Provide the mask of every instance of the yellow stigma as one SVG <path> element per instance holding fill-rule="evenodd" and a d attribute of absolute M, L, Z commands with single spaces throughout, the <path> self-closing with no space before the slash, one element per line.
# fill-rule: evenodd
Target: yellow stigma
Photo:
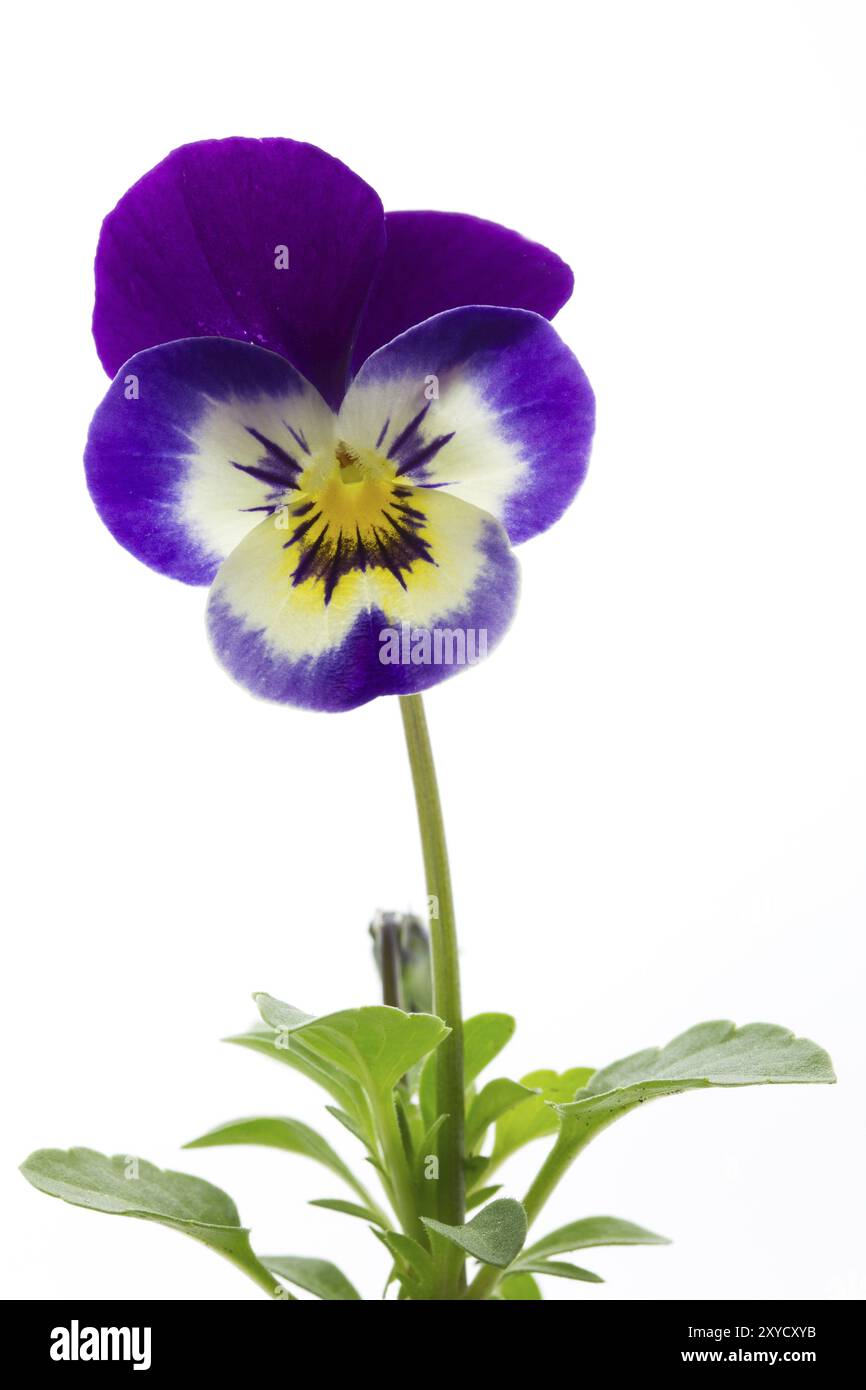
<path fill-rule="evenodd" d="M 382 526 L 384 510 L 391 501 L 396 472 L 394 464 L 371 449 L 355 446 L 340 439 L 332 449 L 315 457 L 299 482 L 301 491 L 313 499 L 334 536 L 340 534 L 355 537 L 359 532 L 366 537 L 372 526 Z"/>

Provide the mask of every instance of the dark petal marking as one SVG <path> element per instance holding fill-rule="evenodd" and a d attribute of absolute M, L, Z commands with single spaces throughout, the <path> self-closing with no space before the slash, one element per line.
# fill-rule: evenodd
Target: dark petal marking
<path fill-rule="evenodd" d="M 375 449 L 378 450 L 382 445 L 390 424 L 390 416 L 385 419 L 375 445 Z"/>
<path fill-rule="evenodd" d="M 494 307 L 496 302 L 450 309 L 415 325 L 369 357 L 351 384 L 347 414 L 360 402 L 396 404 L 387 394 L 397 382 L 418 383 L 431 374 L 451 380 L 466 380 L 479 400 L 498 442 L 485 463 L 469 448 L 459 470 L 447 462 L 456 449 L 445 450 L 424 468 L 408 476 L 421 489 L 428 483 L 443 485 L 458 472 L 457 482 L 472 487 L 480 471 L 501 476 L 502 492 L 493 502 L 493 509 L 514 544 L 530 538 L 555 522 L 574 498 L 586 474 L 594 426 L 594 397 L 584 372 L 570 350 L 540 315 L 520 309 Z M 446 425 L 438 423 L 438 409 L 430 412 L 426 423 L 393 460 L 395 471 Z M 418 387 L 405 410 L 407 415 L 423 403 Z M 506 459 L 519 460 L 520 467 L 513 472 Z"/>
<path fill-rule="evenodd" d="M 430 546 L 428 542 L 412 531 L 404 529 L 387 511 L 383 509 L 383 515 L 402 543 L 417 557 L 435 565 L 437 563 L 430 552 Z"/>
<path fill-rule="evenodd" d="M 310 455 L 310 449 L 304 433 L 302 429 L 295 430 L 289 422 L 284 420 L 283 423 L 296 442 L 305 454 Z"/>
<path fill-rule="evenodd" d="M 395 510 L 414 522 L 425 523 L 427 519 L 425 514 L 421 511 L 404 503 L 393 503 L 394 510 Z"/>
<path fill-rule="evenodd" d="M 258 481 L 280 491 L 289 490 L 298 490 L 297 483 L 272 470 L 258 466 L 242 464 L 232 460 L 232 466 L 237 469 L 246 473 Z"/>
<path fill-rule="evenodd" d="M 428 462 L 448 443 L 454 438 L 455 431 L 439 436 L 424 446 L 398 467 L 396 476 L 401 476 L 414 469 L 423 467 Z"/>
<path fill-rule="evenodd" d="M 311 543 L 309 548 L 305 551 L 292 575 L 293 587 L 302 583 L 313 566 L 320 548 L 328 530 L 327 522 L 322 530 Z"/>
<path fill-rule="evenodd" d="M 413 436 L 428 413 L 430 406 L 429 400 L 425 405 L 396 438 L 388 450 L 387 458 L 393 459 L 398 452 Z"/>
<path fill-rule="evenodd" d="M 282 408 L 283 401 L 297 401 L 308 389 L 289 362 L 248 343 L 227 337 L 189 337 L 163 343 L 130 361 L 112 385 L 91 426 L 86 453 L 87 483 L 102 517 L 120 543 L 150 566 L 187 584 L 210 584 L 235 542 L 267 514 L 247 508 L 267 508 L 291 496 L 294 480 L 278 460 L 271 460 L 244 427 L 255 422 L 268 428 L 269 415 L 258 413 Z M 126 401 L 124 383 L 129 372 L 148 382 L 136 410 Z M 218 445 L 227 424 L 237 433 L 239 453 L 229 444 Z M 207 420 L 220 421 L 215 436 L 208 435 Z M 234 526 L 221 533 L 220 522 L 234 516 Z M 289 440 L 277 422 L 277 439 Z M 131 251 L 126 266 L 133 274 Z"/>
<path fill-rule="evenodd" d="M 370 569 L 387 569 L 404 590 L 415 565 L 420 561 L 437 566 L 430 543 L 421 533 L 429 523 L 425 513 L 401 499 L 413 496 L 413 488 L 392 487 L 390 500 L 380 508 L 381 523 L 355 526 L 354 532 L 332 531 L 321 506 L 314 500 L 308 500 L 291 509 L 291 515 L 305 517 L 283 544 L 284 550 L 297 545 L 299 553 L 291 576 L 293 587 L 308 581 L 322 581 L 323 605 L 328 606 L 341 579 L 353 572 L 363 573 Z M 316 525 L 321 528 L 314 536 Z"/>
<path fill-rule="evenodd" d="M 248 433 L 266 449 L 272 462 L 279 462 L 292 472 L 301 472 L 301 467 L 295 459 L 281 446 L 264 435 L 254 427 L 244 426 Z"/>
<path fill-rule="evenodd" d="M 407 529 L 405 533 L 415 535 L 428 523 L 426 517 L 412 518 L 408 518 L 402 515 L 398 519 L 393 516 L 391 510 L 387 507 L 382 507 L 381 513 L 395 529 L 400 530 Z"/>
<path fill-rule="evenodd" d="M 332 595 L 341 575 L 342 551 L 342 532 L 340 532 L 337 539 L 333 557 L 328 567 L 325 577 L 325 587 L 324 602 L 326 606 L 330 603 Z"/>
<path fill-rule="evenodd" d="M 298 526 L 295 530 L 290 538 L 283 544 L 283 548 L 288 548 L 294 544 L 304 536 L 307 532 L 321 517 L 321 512 L 319 511 Z M 324 533 L 319 538 L 319 543 Z M 324 529 L 327 530 L 327 523 Z"/>
<path fill-rule="evenodd" d="M 390 571 L 400 584 L 405 591 L 407 587 L 400 571 L 399 563 L 395 563 L 392 559 L 388 550 L 377 528 L 375 526 L 371 528 L 376 541 L 378 549 L 384 566 Z"/>

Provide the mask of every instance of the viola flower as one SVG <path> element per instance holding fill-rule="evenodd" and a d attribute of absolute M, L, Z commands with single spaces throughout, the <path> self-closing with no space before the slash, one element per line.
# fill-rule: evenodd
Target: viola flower
<path fill-rule="evenodd" d="M 207 622 L 216 654 L 232 675 L 257 695 L 318 710 L 348 710 L 380 695 L 417 693 L 459 669 L 461 650 L 491 650 L 510 622 L 518 596 L 518 568 L 512 547 L 550 526 L 568 506 L 585 476 L 594 422 L 593 394 L 577 360 L 547 321 L 571 294 L 572 274 L 554 254 L 500 226 L 464 215 L 426 212 L 385 214 L 375 193 L 345 166 L 314 147 L 286 140 L 231 139 L 182 147 L 133 186 L 105 221 L 97 253 L 94 333 L 101 360 L 114 379 L 91 427 L 86 454 L 88 485 L 101 516 L 118 541 L 152 568 L 187 583 L 211 585 Z M 412 644 L 395 655 L 395 633 L 410 634 Z M 432 634 L 446 639 L 432 647 L 414 639 Z"/>

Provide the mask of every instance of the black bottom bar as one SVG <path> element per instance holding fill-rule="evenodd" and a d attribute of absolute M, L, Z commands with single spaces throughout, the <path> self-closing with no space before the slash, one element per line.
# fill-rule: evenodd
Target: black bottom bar
<path fill-rule="evenodd" d="M 249 1385 L 266 1383 L 274 1373 L 292 1376 L 303 1374 L 296 1357 L 333 1372 L 340 1364 L 341 1347 L 354 1376 L 375 1373 L 380 1380 L 391 1358 L 382 1356 L 381 1329 L 429 1338 L 428 1325 L 404 1324 L 406 1304 L 388 1315 L 388 1323 L 364 1327 L 355 1321 L 341 1339 L 337 1322 L 323 1343 L 319 1324 L 305 1324 L 305 1314 L 291 1303 L 271 1302 L 61 1302 L 7 1302 L 4 1344 L 26 1375 L 33 1368 L 62 1376 L 84 1373 L 92 1377 L 104 1370 L 141 1375 L 246 1371 Z M 543 1339 L 531 1342 L 539 1379 L 585 1371 L 601 1362 L 614 1372 L 682 1368 L 698 1373 L 710 1367 L 831 1372 L 852 1364 L 852 1353 L 864 1340 L 862 1308 L 859 1302 L 595 1302 L 586 1299 L 558 1305 L 567 1313 L 564 1325 L 550 1308 L 530 1315 L 530 1324 L 496 1321 L 513 1317 L 515 1305 L 482 1316 L 482 1324 L 460 1323 L 462 1357 L 475 1351 L 481 1365 L 497 1362 L 499 1347 L 509 1358 L 527 1333 Z M 430 1313 L 441 1335 L 443 1304 Z M 418 1345 L 422 1363 L 430 1356 L 428 1339 Z"/>

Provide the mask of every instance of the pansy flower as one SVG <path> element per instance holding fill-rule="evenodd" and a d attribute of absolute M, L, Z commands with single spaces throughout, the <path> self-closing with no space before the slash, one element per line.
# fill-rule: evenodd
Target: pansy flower
<path fill-rule="evenodd" d="M 593 393 L 577 360 L 548 322 L 571 293 L 572 274 L 555 254 L 498 225 L 460 214 L 409 212 L 385 214 L 374 191 L 340 162 L 312 146 L 287 140 L 232 139 L 182 146 L 131 188 L 104 223 L 97 254 L 94 332 L 101 361 L 114 379 L 92 423 L 86 453 L 87 481 L 100 514 L 118 541 L 152 568 L 187 583 L 209 585 L 208 625 L 216 655 L 233 676 L 257 695 L 313 709 L 348 710 L 377 696 L 422 691 L 496 643 L 511 620 L 519 588 L 514 546 L 553 524 L 572 500 L 585 475 L 594 421 Z"/>

